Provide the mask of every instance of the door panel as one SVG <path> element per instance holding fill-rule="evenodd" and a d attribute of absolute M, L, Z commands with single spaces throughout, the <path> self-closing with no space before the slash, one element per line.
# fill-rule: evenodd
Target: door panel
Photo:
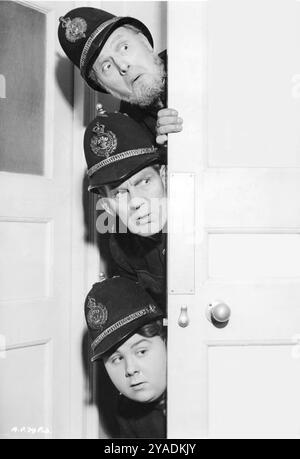
<path fill-rule="evenodd" d="M 44 123 L 45 103 L 46 66 L 45 57 L 49 58 L 46 44 L 47 24 L 48 16 L 38 9 L 30 8 L 17 2 L 3 1 L 1 5 L 0 27 L 1 31 L 1 71 L 5 72 L 5 78 L 8 83 L 7 95 L 0 105 L 1 130 L 0 135 L 1 148 L 0 169 L 7 171 L 43 175 L 44 169 L 44 158 L 41 152 L 44 148 L 46 123 Z M 26 53 L 20 43 L 26 42 Z M 11 132 L 10 136 L 5 134 Z M 49 123 L 46 129 L 49 130 Z"/>
<path fill-rule="evenodd" d="M 53 227 L 52 222 L 15 220 L 16 221 L 0 221 L 0 250 L 1 254 L 0 265 L 1 291 L 0 296 L 0 301 L 11 300 L 29 300 L 35 298 L 39 298 L 44 300 L 49 296 L 53 273 L 52 274 L 53 261 L 52 256 L 53 234 Z M 14 288 L 18 285 L 17 289 Z"/>
<path fill-rule="evenodd" d="M 2 360 L 1 371 L 0 392 L 1 396 L 0 400 L 0 404 L 2 416 L 1 423 L 1 431 L 7 433 L 2 433 L 0 437 L 9 438 L 33 438 L 37 439 L 50 438 L 52 433 L 50 429 L 52 424 L 51 414 L 52 410 L 51 385 L 51 369 L 52 359 L 51 346 L 50 342 L 37 342 L 35 343 L 26 343 L 9 347 L 6 352 L 6 358 Z M 18 416 L 15 411 L 16 401 L 18 406 Z M 11 389 L 13 384 L 13 392 Z"/>
<path fill-rule="evenodd" d="M 170 180 L 180 172 L 195 173 L 195 199 L 185 200 L 184 188 L 176 194 L 176 206 L 180 208 L 184 219 L 186 206 L 189 212 L 195 207 L 195 236 L 194 253 L 187 251 L 183 272 L 181 260 L 174 251 L 169 252 L 170 276 L 187 276 L 196 279 L 195 295 L 177 294 L 169 289 L 169 335 L 168 430 L 170 438 L 236 437 L 300 437 L 299 406 L 300 400 L 298 388 L 300 378 L 299 351 L 300 297 L 300 268 L 299 263 L 300 205 L 299 132 L 300 105 L 292 83 L 299 72 L 298 64 L 300 4 L 296 1 L 209 0 L 205 2 L 169 4 L 169 105 L 177 108 L 184 119 L 184 132 L 169 141 L 169 158 Z M 232 309 L 228 326 L 218 327 L 210 320 L 209 305 L 219 301 L 224 302 Z M 177 323 L 182 306 L 188 307 L 189 327 L 181 328 Z M 177 237 L 172 211 L 170 217 L 170 248 Z M 189 23 L 188 39 L 177 32 Z M 170 210 L 175 206 L 174 196 L 170 195 Z"/>
<path fill-rule="evenodd" d="M 1 120 L 1 143 L 0 180 L 0 333 L 1 337 L 0 380 L 0 436 L 6 438 L 67 438 L 71 436 L 70 399 L 75 384 L 79 387 L 79 379 L 71 382 L 71 370 L 74 362 L 70 353 L 72 338 L 71 329 L 72 241 L 72 171 L 73 108 L 69 101 L 72 97 L 73 75 L 70 64 L 65 65 L 61 73 L 61 52 L 56 35 L 58 19 L 61 14 L 72 7 L 72 3 L 42 2 L 36 6 L 30 3 L 0 2 L 0 13 L 5 46 L 1 51 L 0 58 L 6 65 L 0 68 L 6 79 L 6 99 L 0 100 Z M 25 35 L 19 40 L 19 30 L 26 32 L 35 43 L 33 50 Z M 39 50 L 34 59 L 29 58 L 36 46 Z M 79 396 L 74 402 L 74 408 L 83 403 Z M 82 373 L 80 352 L 76 361 Z M 76 308 L 83 304 L 78 299 Z M 24 52 L 24 40 L 28 53 Z"/>
<path fill-rule="evenodd" d="M 299 420 L 300 399 L 297 395 L 300 382 L 299 361 L 293 357 L 294 345 L 286 343 L 246 344 L 240 343 L 229 345 L 208 346 L 209 424 L 210 435 L 224 437 L 233 435 L 244 437 L 250 436 L 261 437 L 300 437 Z"/>
<path fill-rule="evenodd" d="M 208 113 L 208 159 L 210 167 L 300 167 L 299 149 L 300 145 L 299 121 L 299 103 L 293 95 L 294 86 L 293 79 L 299 72 L 298 60 L 300 37 L 300 31 L 298 25 L 300 6 L 295 0 L 284 2 L 280 0 L 249 1 L 243 0 L 239 3 L 234 0 L 208 0 L 209 23 L 208 42 L 208 92 L 209 96 Z"/>

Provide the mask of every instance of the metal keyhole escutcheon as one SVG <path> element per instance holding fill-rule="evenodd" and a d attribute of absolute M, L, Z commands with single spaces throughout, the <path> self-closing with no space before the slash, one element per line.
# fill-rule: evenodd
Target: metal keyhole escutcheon
<path fill-rule="evenodd" d="M 187 327 L 189 324 L 189 320 L 187 306 L 182 306 L 181 309 L 180 315 L 178 321 L 178 325 L 183 328 Z"/>

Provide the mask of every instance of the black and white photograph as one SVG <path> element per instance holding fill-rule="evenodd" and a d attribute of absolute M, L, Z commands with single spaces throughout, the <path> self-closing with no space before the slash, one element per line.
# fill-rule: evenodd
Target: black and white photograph
<path fill-rule="evenodd" d="M 0 439 L 100 439 L 104 455 L 178 454 L 188 456 L 200 454 L 200 439 L 300 439 L 300 0 L 124 0 L 88 1 L 0 0 Z"/>

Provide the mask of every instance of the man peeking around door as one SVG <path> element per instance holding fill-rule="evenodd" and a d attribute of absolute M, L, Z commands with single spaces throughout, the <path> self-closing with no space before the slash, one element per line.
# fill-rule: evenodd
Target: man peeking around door
<path fill-rule="evenodd" d="M 158 144 L 163 144 L 167 139 L 167 133 L 178 132 L 182 131 L 182 121 L 176 110 L 166 108 L 166 80 L 167 72 L 166 51 L 158 55 L 153 48 L 153 38 L 147 27 L 140 21 L 131 17 L 117 17 L 103 10 L 87 7 L 73 9 L 60 19 L 58 34 L 62 48 L 71 61 L 80 69 L 82 76 L 89 86 L 99 92 L 111 94 L 122 101 L 120 111 L 128 113 L 134 119 L 148 129 Z"/>
<path fill-rule="evenodd" d="M 85 315 L 91 341 L 92 361 L 102 361 L 110 379 L 119 392 L 118 409 L 117 417 L 120 430 L 119 434 L 121 438 L 166 438 L 166 408 L 167 364 L 166 333 L 163 324 L 163 314 L 154 301 L 145 291 L 140 284 L 121 277 L 115 277 L 95 284 L 87 296 L 85 303 Z"/>
<path fill-rule="evenodd" d="M 166 261 L 167 201 L 166 166 L 166 150 L 164 146 L 158 146 L 154 144 L 153 139 L 146 130 L 128 116 L 120 113 L 107 113 L 100 108 L 97 116 L 89 125 L 86 130 L 84 140 L 84 148 L 88 168 L 89 190 L 100 195 L 103 207 L 107 213 L 116 217 L 118 228 L 113 231 L 110 237 L 110 248 L 112 256 L 118 267 L 119 274 L 124 277 L 139 281 L 155 300 L 162 309 L 166 310 Z"/>

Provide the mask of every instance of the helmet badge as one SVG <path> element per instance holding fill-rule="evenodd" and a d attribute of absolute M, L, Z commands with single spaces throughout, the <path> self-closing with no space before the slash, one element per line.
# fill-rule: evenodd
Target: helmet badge
<path fill-rule="evenodd" d="M 88 301 L 87 308 L 89 309 L 87 313 L 87 322 L 91 329 L 96 330 L 102 330 L 104 325 L 106 322 L 108 317 L 108 313 L 107 308 L 100 303 L 96 303 L 95 299 L 90 297 L 89 296 Z"/>
<path fill-rule="evenodd" d="M 66 29 L 65 32 L 66 38 L 69 42 L 74 43 L 80 39 L 86 37 L 85 33 L 87 29 L 87 25 L 86 21 L 82 18 L 78 17 L 71 20 L 68 16 L 68 18 L 60 17 L 60 19 L 59 19 L 62 24 L 62 28 Z"/>
<path fill-rule="evenodd" d="M 91 149 L 94 154 L 100 157 L 105 157 L 106 159 L 116 150 L 117 146 L 117 138 L 115 134 L 111 131 L 105 131 L 105 126 L 97 122 L 92 131 L 96 134 L 92 136 L 90 144 Z"/>

